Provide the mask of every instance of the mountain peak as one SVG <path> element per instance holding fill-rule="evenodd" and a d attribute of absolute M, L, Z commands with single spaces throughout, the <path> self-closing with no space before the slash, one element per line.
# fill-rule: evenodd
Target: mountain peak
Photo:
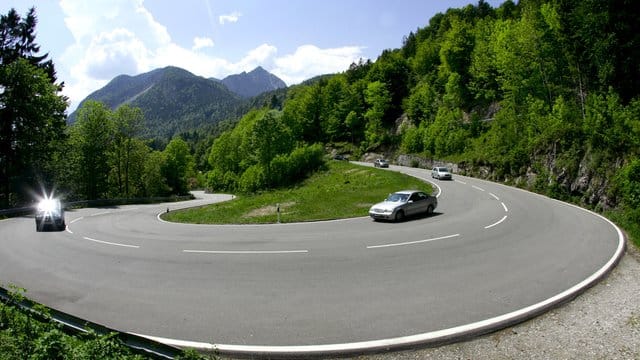
<path fill-rule="evenodd" d="M 243 97 L 248 98 L 256 96 L 262 93 L 286 87 L 286 85 L 283 81 L 260 66 L 248 73 L 246 71 L 236 75 L 231 75 L 220 81 L 233 92 Z"/>

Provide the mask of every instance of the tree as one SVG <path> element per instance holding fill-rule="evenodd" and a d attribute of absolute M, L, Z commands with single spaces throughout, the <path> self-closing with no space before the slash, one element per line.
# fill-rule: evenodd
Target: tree
<path fill-rule="evenodd" d="M 389 92 L 386 88 L 385 84 L 379 81 L 374 81 L 369 84 L 365 92 L 365 98 L 369 107 L 364 116 L 367 122 L 367 125 L 365 133 L 367 145 L 370 148 L 380 145 L 383 138 L 383 123 L 382 121 L 391 104 L 391 100 Z"/>
<path fill-rule="evenodd" d="M 39 47 L 35 42 L 35 29 L 36 23 L 35 10 L 32 8 L 23 20 L 13 8 L 7 15 L 0 16 L 0 207 L 12 206 L 24 201 L 28 195 L 27 189 L 42 186 L 51 187 L 52 161 L 56 144 L 64 138 L 66 98 L 59 94 L 63 86 L 55 83 L 55 72 L 51 61 L 44 61 L 48 54 L 38 56 Z"/>
<path fill-rule="evenodd" d="M 78 112 L 77 121 L 70 130 L 70 153 L 73 169 L 72 173 L 73 177 L 71 186 L 75 188 L 74 192 L 82 198 L 90 200 L 108 197 L 108 176 L 110 172 L 109 157 L 113 139 L 114 129 L 111 111 L 102 103 L 91 100 L 85 102 Z"/>
<path fill-rule="evenodd" d="M 130 197 L 130 184 L 131 180 L 130 173 L 131 167 L 135 165 L 132 159 L 133 155 L 132 153 L 136 146 L 140 146 L 134 140 L 142 133 L 144 121 L 144 116 L 140 108 L 133 108 L 128 105 L 123 105 L 117 109 L 113 115 L 114 127 L 114 139 L 110 162 L 112 165 L 112 172 L 118 196 Z"/>
<path fill-rule="evenodd" d="M 188 144 L 180 138 L 174 138 L 168 144 L 163 153 L 166 159 L 163 170 L 164 177 L 166 178 L 166 183 L 174 194 L 183 195 L 188 193 L 188 178 L 192 175 L 195 162 L 189 148 Z"/>

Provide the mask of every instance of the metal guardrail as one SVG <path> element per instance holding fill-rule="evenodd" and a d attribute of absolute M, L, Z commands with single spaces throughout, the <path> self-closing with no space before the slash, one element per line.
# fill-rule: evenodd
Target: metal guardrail
<path fill-rule="evenodd" d="M 16 304 L 9 292 L 0 286 L 0 301 L 7 303 L 12 303 L 40 319 L 45 320 L 49 319 L 61 324 L 68 333 L 85 333 L 92 331 L 100 335 L 106 335 L 115 333 L 117 337 L 122 343 L 138 353 L 158 359 L 172 359 L 183 352 L 180 348 L 168 345 L 134 334 L 121 332 L 77 317 L 36 303 L 26 298 Z M 74 208 L 108 206 L 113 206 L 130 204 L 172 202 L 194 199 L 194 195 L 181 196 L 144 198 L 122 199 L 88 200 L 65 203 L 65 208 Z M 28 215 L 36 211 L 34 206 L 9 209 L 0 209 L 0 217 L 12 217 Z M 46 314 L 35 309 L 46 309 Z"/>
<path fill-rule="evenodd" d="M 149 204 L 167 202 L 173 202 L 190 200 L 194 199 L 194 195 L 186 195 L 184 196 L 156 197 L 146 198 L 130 198 L 90 200 L 85 200 L 68 202 L 64 202 L 65 208 L 80 208 L 89 207 L 112 206 L 136 204 Z M 8 209 L 0 209 L 0 217 L 12 217 L 28 215 L 32 214 L 35 210 L 35 206 L 31 206 L 27 207 L 24 207 Z"/>
<path fill-rule="evenodd" d="M 103 335 L 116 334 L 116 336 L 122 343 L 130 348 L 135 352 L 141 354 L 157 359 L 173 359 L 182 353 L 182 350 L 176 347 L 153 341 L 147 338 L 132 334 L 118 331 L 77 317 L 48 307 L 44 307 L 37 303 L 25 298 L 18 302 L 11 296 L 10 292 L 0 286 L 0 301 L 17 306 L 37 318 L 44 321 L 51 320 L 61 324 L 66 332 L 75 334 L 93 332 L 99 335 Z M 45 309 L 44 312 L 36 309 Z"/>

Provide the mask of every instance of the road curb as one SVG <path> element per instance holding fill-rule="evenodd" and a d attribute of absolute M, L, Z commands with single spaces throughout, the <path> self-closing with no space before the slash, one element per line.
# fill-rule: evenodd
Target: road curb
<path fill-rule="evenodd" d="M 467 340 L 506 328 L 533 318 L 570 301 L 606 277 L 616 266 L 625 254 L 626 246 L 626 236 L 620 228 L 607 218 L 590 210 L 565 202 L 519 189 L 526 192 L 550 199 L 600 218 L 613 227 L 618 235 L 618 245 L 613 255 L 598 271 L 572 287 L 554 296 L 533 305 L 499 316 L 465 325 L 409 336 L 370 341 L 336 344 L 293 346 L 260 346 L 221 344 L 194 342 L 140 335 L 161 343 L 182 348 L 192 348 L 200 351 L 232 356 L 258 358 L 296 358 L 342 356 L 372 353 L 394 350 L 401 350 L 422 347 L 432 347 Z"/>
<path fill-rule="evenodd" d="M 552 297 L 533 305 L 502 315 L 481 321 L 442 330 L 408 336 L 370 341 L 335 344 L 295 346 L 259 346 L 203 343 L 164 338 L 135 334 L 168 345 L 183 348 L 190 348 L 205 352 L 240 357 L 263 358 L 297 358 L 343 356 L 382 352 L 393 350 L 403 350 L 421 347 L 432 347 L 467 340 L 506 328 L 533 318 L 570 301 L 606 277 L 616 266 L 625 254 L 626 246 L 626 237 L 620 228 L 607 218 L 592 211 L 568 203 L 562 202 L 567 205 L 587 212 L 602 219 L 613 227 L 618 235 L 618 247 L 607 263 L 593 274 L 574 286 Z"/>

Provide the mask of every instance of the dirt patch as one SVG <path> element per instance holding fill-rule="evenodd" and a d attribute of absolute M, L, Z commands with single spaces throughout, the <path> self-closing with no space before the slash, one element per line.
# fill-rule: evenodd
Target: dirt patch
<path fill-rule="evenodd" d="M 272 215 L 277 215 L 277 207 L 274 205 L 270 205 L 261 208 L 255 209 L 247 213 L 242 216 L 244 218 L 260 217 Z M 296 204 L 295 202 L 288 202 L 280 204 L 280 213 L 286 213 L 287 208 L 289 208 Z"/>

